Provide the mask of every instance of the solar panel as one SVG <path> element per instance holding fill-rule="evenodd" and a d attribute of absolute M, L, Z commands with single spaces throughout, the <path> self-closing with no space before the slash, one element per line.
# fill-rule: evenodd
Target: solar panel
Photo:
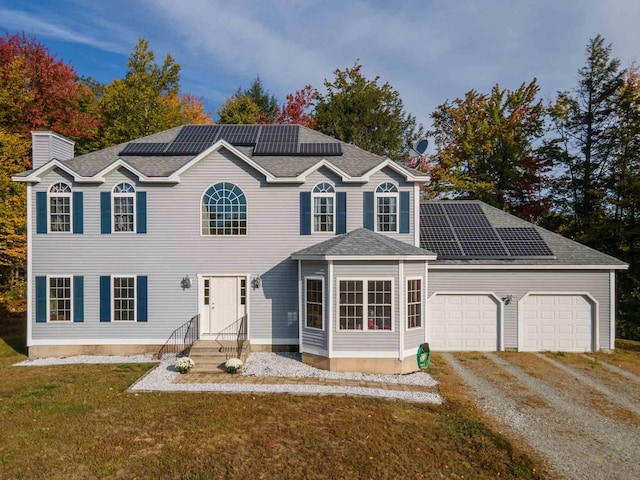
<path fill-rule="evenodd" d="M 442 215 L 421 215 L 421 225 L 429 227 L 446 226 L 448 227 L 450 225 L 448 220 L 446 216 Z"/>
<path fill-rule="evenodd" d="M 458 203 L 435 202 L 420 204 L 420 247 L 436 252 L 440 258 L 462 259 L 483 258 L 508 259 L 533 257 L 540 258 L 549 257 L 554 258 L 551 250 L 534 227 L 504 227 L 494 228 L 484 213 L 480 204 L 460 202 Z"/>
<path fill-rule="evenodd" d="M 172 143 L 206 143 L 213 144 L 217 140 L 221 127 L 220 125 L 189 125 L 182 128 Z"/>
<path fill-rule="evenodd" d="M 421 248 L 428 250 L 437 254 L 441 258 L 452 258 L 461 257 L 462 253 L 457 243 L 452 242 L 430 241 L 421 242 Z"/>
<path fill-rule="evenodd" d="M 421 228 L 420 232 L 420 236 L 421 240 L 428 241 L 434 240 L 435 241 L 450 241 L 457 242 L 457 238 L 453 231 L 449 229 L 443 228 L 430 228 Z"/>
<path fill-rule="evenodd" d="M 141 155 L 158 154 L 163 153 L 169 144 L 167 143 L 148 143 L 139 142 L 135 143 L 131 143 L 127 144 L 123 150 L 118 155 L 125 156 Z"/>
<path fill-rule="evenodd" d="M 510 255 L 516 257 L 554 257 L 553 253 L 543 241 L 518 241 L 520 242 L 505 241 L 504 243 Z"/>
<path fill-rule="evenodd" d="M 495 229 L 502 239 L 506 241 L 525 240 L 536 240 L 543 241 L 538 231 L 533 227 L 499 227 Z"/>
<path fill-rule="evenodd" d="M 250 146 L 255 145 L 260 131 L 260 126 L 254 125 L 221 125 L 218 139 L 223 139 L 229 143 L 236 146 Z"/>
<path fill-rule="evenodd" d="M 476 203 L 445 203 L 441 205 L 443 205 L 445 212 L 450 215 L 484 215 L 480 205 Z"/>
<path fill-rule="evenodd" d="M 480 215 L 451 215 L 448 217 L 451 223 L 455 227 L 466 227 L 487 228 L 491 228 L 491 225 L 488 220 L 484 214 Z"/>
<path fill-rule="evenodd" d="M 298 143 L 270 142 L 261 142 L 257 143 L 254 149 L 254 155 L 296 155 L 298 151 Z"/>
<path fill-rule="evenodd" d="M 212 143 L 206 142 L 174 142 L 167 148 L 166 153 L 176 155 L 196 155 L 202 152 L 208 148 L 212 145 Z"/>
<path fill-rule="evenodd" d="M 299 153 L 302 155 L 342 155 L 342 147 L 341 143 L 335 142 L 331 143 L 299 143 Z"/>
<path fill-rule="evenodd" d="M 444 215 L 445 213 L 443 208 L 441 204 L 437 203 L 422 203 L 420 206 L 420 215 Z"/>
<path fill-rule="evenodd" d="M 459 227 L 453 229 L 458 239 L 466 241 L 471 241 L 471 240 L 483 242 L 499 242 L 498 236 L 493 228 L 475 228 Z"/>
<path fill-rule="evenodd" d="M 298 125 L 263 125 L 260 131 L 260 134 L 258 139 L 258 143 L 298 143 L 299 127 Z"/>
<path fill-rule="evenodd" d="M 508 254 L 503 245 L 497 242 L 461 241 L 460 243 L 466 257 L 506 257 Z"/>

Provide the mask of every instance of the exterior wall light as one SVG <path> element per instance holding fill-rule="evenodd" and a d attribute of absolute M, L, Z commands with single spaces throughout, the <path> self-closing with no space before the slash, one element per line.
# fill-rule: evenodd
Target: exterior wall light
<path fill-rule="evenodd" d="M 189 289 L 192 285 L 192 281 L 189 276 L 188 273 L 181 281 L 181 286 L 183 290 Z"/>
<path fill-rule="evenodd" d="M 262 284 L 262 279 L 260 275 L 259 275 L 255 277 L 252 282 L 252 285 L 254 289 L 258 289 L 261 288 Z"/>
<path fill-rule="evenodd" d="M 510 294 L 501 299 L 505 305 L 508 305 L 512 303 L 514 299 L 514 295 Z"/>

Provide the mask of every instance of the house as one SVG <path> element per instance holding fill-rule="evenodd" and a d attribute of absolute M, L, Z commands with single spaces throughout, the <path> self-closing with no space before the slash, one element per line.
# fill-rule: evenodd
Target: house
<path fill-rule="evenodd" d="M 476 201 L 420 202 L 420 188 L 429 177 L 396 163 L 298 125 L 188 125 L 74 158 L 73 142 L 53 132 L 33 132 L 33 169 L 13 177 L 27 185 L 28 248 L 28 347 L 30 356 L 157 351 L 174 332 L 195 317 L 198 339 L 245 334 L 253 350 L 295 349 L 302 352 L 304 361 L 327 369 L 384 372 L 416 371 L 415 350 L 426 340 L 434 350 L 590 351 L 614 347 L 616 270 L 628 267 L 622 262 Z"/>

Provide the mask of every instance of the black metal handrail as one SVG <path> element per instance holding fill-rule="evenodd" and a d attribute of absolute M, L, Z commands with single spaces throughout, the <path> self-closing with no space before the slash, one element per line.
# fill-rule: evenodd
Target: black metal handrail
<path fill-rule="evenodd" d="M 245 315 L 230 325 L 217 334 L 215 340 L 219 342 L 221 351 L 228 349 L 227 345 L 222 342 L 227 342 L 236 341 L 236 350 L 238 358 L 242 353 L 243 347 L 247 337 L 247 315 Z"/>
<path fill-rule="evenodd" d="M 199 321 L 200 315 L 198 314 L 193 317 L 187 322 L 174 330 L 165 343 L 154 356 L 154 359 L 161 359 L 163 354 L 178 354 L 190 348 L 198 338 L 199 334 Z"/>

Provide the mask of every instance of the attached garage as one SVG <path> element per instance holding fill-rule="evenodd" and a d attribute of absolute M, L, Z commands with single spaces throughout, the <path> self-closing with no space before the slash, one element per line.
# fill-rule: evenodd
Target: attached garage
<path fill-rule="evenodd" d="M 593 335 L 596 330 L 594 325 L 595 313 L 595 301 L 586 295 L 567 294 L 563 295 L 547 294 L 528 294 L 521 299 L 518 306 L 519 314 L 519 351 L 544 351 L 583 352 L 594 350 L 594 341 Z"/>
<path fill-rule="evenodd" d="M 490 294 L 434 294 L 429 301 L 427 317 L 427 339 L 433 351 L 495 351 L 500 349 L 499 340 L 499 327 L 500 311 L 498 299 Z"/>

